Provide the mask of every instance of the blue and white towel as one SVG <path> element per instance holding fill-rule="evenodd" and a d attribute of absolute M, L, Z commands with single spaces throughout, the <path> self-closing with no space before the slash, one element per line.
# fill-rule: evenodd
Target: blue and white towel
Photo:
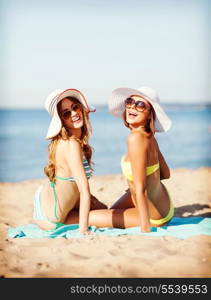
<path fill-rule="evenodd" d="M 124 235 L 141 235 L 158 237 L 165 236 L 173 236 L 177 238 L 184 239 L 192 236 L 199 235 L 211 235 L 211 218 L 195 217 L 190 217 L 184 218 L 174 217 L 168 224 L 167 226 L 159 227 L 158 228 L 154 227 L 152 228 L 150 233 L 143 233 L 140 231 L 140 227 L 133 227 L 125 229 L 113 228 L 98 228 L 94 226 L 89 227 L 90 231 L 92 231 L 97 235 L 117 236 Z M 84 236 L 79 233 L 79 228 L 78 224 L 69 225 L 65 225 L 55 230 L 50 230 L 48 231 L 40 229 L 38 225 L 34 224 L 28 224 L 26 225 L 20 226 L 13 228 L 9 228 L 8 233 L 8 238 L 52 238 L 63 237 L 67 239 L 74 238 L 80 238 Z"/>

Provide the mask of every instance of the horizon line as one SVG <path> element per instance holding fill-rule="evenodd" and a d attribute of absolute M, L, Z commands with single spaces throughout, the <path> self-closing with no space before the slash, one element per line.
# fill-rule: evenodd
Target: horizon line
<path fill-rule="evenodd" d="M 211 102 L 207 101 L 202 102 L 198 103 L 194 102 L 163 102 L 160 104 L 167 107 L 171 107 L 175 106 L 180 107 L 185 107 L 189 106 L 196 107 L 200 106 L 211 107 Z M 38 107 L 18 106 L 20 107 L 14 106 L 11 107 L 7 106 L 0 106 L 0 110 L 45 110 L 45 108 L 43 107 Z M 92 104 L 97 108 L 103 108 L 107 107 L 107 104 Z"/>

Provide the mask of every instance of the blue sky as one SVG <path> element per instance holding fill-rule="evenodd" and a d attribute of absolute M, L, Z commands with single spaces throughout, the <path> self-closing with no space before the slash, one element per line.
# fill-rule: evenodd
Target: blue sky
<path fill-rule="evenodd" d="M 85 94 L 90 104 L 106 104 L 112 90 L 118 87 L 130 87 L 151 86 L 157 90 L 162 102 L 211 102 L 210 80 L 211 76 L 210 59 L 211 53 L 209 36 L 210 30 L 210 6 L 208 0 L 110 0 L 40 1 L 6 0 L 1 2 L 2 43 L 1 50 L 2 65 L 1 80 L 2 99 L 0 103 L 0 107 L 15 108 L 42 108 L 46 97 L 53 90 L 57 88 L 78 88 Z"/>

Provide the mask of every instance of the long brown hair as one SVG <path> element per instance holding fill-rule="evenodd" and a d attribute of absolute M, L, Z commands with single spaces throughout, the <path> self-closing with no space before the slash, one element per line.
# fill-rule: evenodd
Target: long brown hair
<path fill-rule="evenodd" d="M 150 106 L 150 118 L 145 125 L 145 132 L 149 134 L 150 135 L 154 135 L 155 131 L 154 123 L 155 121 L 156 115 L 154 109 L 150 103 L 148 102 Z M 125 109 L 123 113 L 123 118 L 124 124 L 127 128 L 131 128 L 130 127 L 129 123 L 127 123 L 126 118 L 126 111 Z"/>
<path fill-rule="evenodd" d="M 89 139 L 92 133 L 92 130 L 88 114 L 82 104 L 76 98 L 72 97 L 67 97 L 64 99 L 68 99 L 73 102 L 79 105 L 80 108 L 83 116 L 83 122 L 81 138 L 79 139 L 71 134 L 65 127 L 63 123 L 62 124 L 62 128 L 58 135 L 52 138 L 50 143 L 48 146 L 48 162 L 45 168 L 44 167 L 44 172 L 49 179 L 51 181 L 55 182 L 56 166 L 56 150 L 59 140 L 68 140 L 72 138 L 73 138 L 80 142 L 82 149 L 83 152 L 91 168 L 92 168 L 92 161 L 91 161 L 93 149 L 92 148 L 89 144 Z M 61 101 L 60 101 L 57 106 L 59 116 L 60 116 L 61 119 Z"/>

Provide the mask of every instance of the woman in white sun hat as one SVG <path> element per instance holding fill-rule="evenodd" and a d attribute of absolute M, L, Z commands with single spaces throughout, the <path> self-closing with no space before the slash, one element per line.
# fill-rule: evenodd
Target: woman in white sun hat
<path fill-rule="evenodd" d="M 58 89 L 52 92 L 47 98 L 45 102 L 45 107 L 52 118 L 47 133 L 46 138 L 51 140 L 48 149 L 49 154 L 48 163 L 44 170 L 48 178 L 43 186 L 40 186 L 36 192 L 34 199 L 34 213 L 33 217 L 35 221 L 42 229 L 49 230 L 56 229 L 64 225 L 69 212 L 75 210 L 79 215 L 79 229 L 82 234 L 88 234 L 88 218 L 90 209 L 95 209 L 106 208 L 106 205 L 98 201 L 95 197 L 91 195 L 88 180 L 92 175 L 91 158 L 92 160 L 92 150 L 88 142 L 91 132 L 91 127 L 88 113 L 96 110 L 89 107 L 83 94 L 78 89 L 68 89 L 64 90 Z"/>
<path fill-rule="evenodd" d="M 109 101 L 109 111 L 115 116 L 121 117 L 123 119 L 125 126 L 129 128 L 130 133 L 127 139 L 127 153 L 122 158 L 121 163 L 122 171 L 128 182 L 129 190 L 110 208 L 114 210 L 114 215 L 117 216 L 115 222 L 118 226 L 124 223 L 126 227 L 135 226 L 141 226 L 142 232 L 150 232 L 150 227 L 161 226 L 167 223 L 173 216 L 173 206 L 166 188 L 160 180 L 170 178 L 170 172 L 164 158 L 159 149 L 159 147 L 154 135 L 155 132 L 163 132 L 168 130 L 171 126 L 171 121 L 161 107 L 159 97 L 155 90 L 149 87 L 141 87 L 140 89 L 120 88 L 114 90 Z M 122 214 L 117 210 L 123 209 Z"/>
<path fill-rule="evenodd" d="M 165 113 L 160 105 L 160 101 L 156 92 L 151 87 L 143 87 L 139 89 L 119 88 L 114 90 L 108 104 L 110 112 L 115 116 L 122 118 L 125 125 L 130 131 L 127 141 L 127 152 L 122 158 L 121 162 L 122 170 L 128 182 L 129 188 L 123 196 L 109 209 L 104 209 L 96 211 L 91 211 L 89 217 L 89 223 L 98 227 L 118 227 L 122 228 L 140 226 L 142 232 L 150 232 L 152 227 L 162 226 L 168 223 L 173 216 L 174 212 L 173 205 L 167 190 L 161 180 L 166 179 L 170 177 L 170 172 L 165 160 L 159 149 L 154 133 L 167 131 L 171 125 L 171 121 Z"/>

